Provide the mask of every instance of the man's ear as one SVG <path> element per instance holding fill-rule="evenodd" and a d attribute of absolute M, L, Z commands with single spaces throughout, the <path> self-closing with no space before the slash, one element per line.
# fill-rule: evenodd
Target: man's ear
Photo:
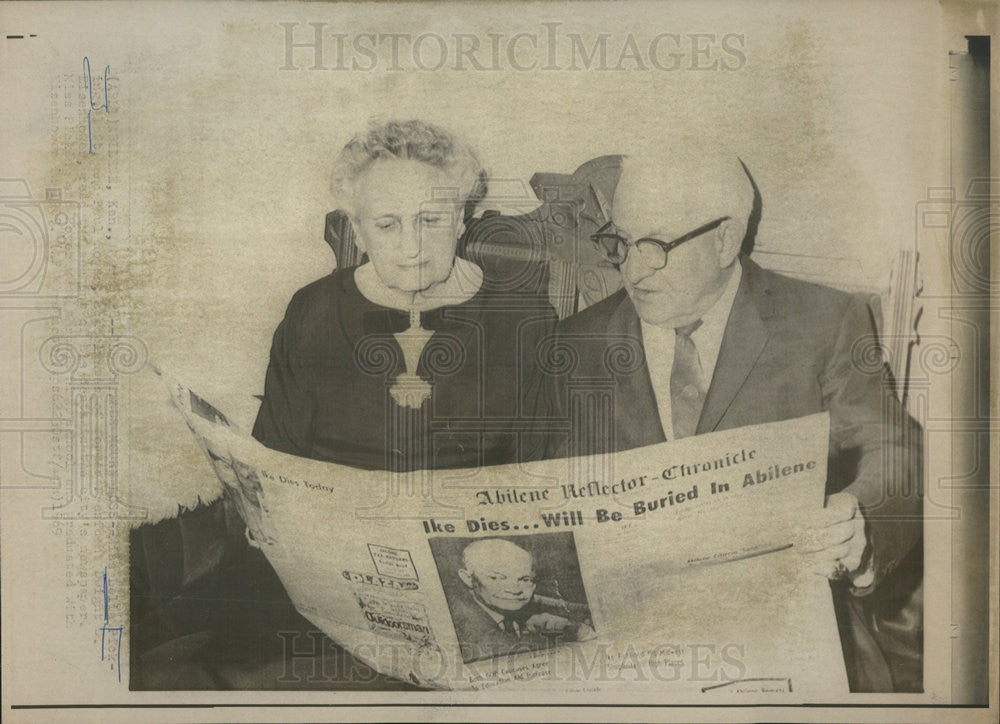
<path fill-rule="evenodd" d="M 468 570 L 463 568 L 458 570 L 458 574 L 464 585 L 469 588 L 473 588 L 473 574 Z"/>
<path fill-rule="evenodd" d="M 739 254 L 746 231 L 746 224 L 740 224 L 736 219 L 729 219 L 720 226 L 717 238 L 717 245 L 720 270 L 728 267 Z"/>

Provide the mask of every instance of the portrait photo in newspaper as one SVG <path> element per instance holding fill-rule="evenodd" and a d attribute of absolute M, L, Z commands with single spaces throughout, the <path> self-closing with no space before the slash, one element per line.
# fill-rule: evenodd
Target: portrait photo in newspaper
<path fill-rule="evenodd" d="M 560 643 L 586 640 L 595 636 L 571 532 L 521 536 L 515 539 L 493 538 L 434 538 L 429 541 L 465 662 L 554 646 Z"/>
<path fill-rule="evenodd" d="M 560 716 L 681 719 L 687 711 L 728 720 L 767 705 L 775 720 L 902 714 L 915 720 L 985 721 L 995 712 L 997 547 L 990 323 L 996 311 L 989 168 L 992 4 L 975 2 L 833 3 L 312 3 L 60 4 L 43 30 L 40 2 L 0 10 L 9 27 L 0 75 L 20 103 L 0 115 L 13 132 L 0 175 L 0 230 L 10 271 L 0 280 L 5 408 L 0 429 L 5 657 L 37 650 L 57 664 L 51 677 L 4 669 L 4 712 L 24 722 L 93 710 L 129 721 L 148 707 L 221 706 L 191 718 L 263 716 L 305 720 L 336 704 L 360 719 L 448 704 L 451 716 Z"/>

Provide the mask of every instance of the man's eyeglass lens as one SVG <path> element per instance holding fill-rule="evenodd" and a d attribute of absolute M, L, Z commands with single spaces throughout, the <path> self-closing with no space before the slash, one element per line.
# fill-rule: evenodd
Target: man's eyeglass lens
<path fill-rule="evenodd" d="M 664 242 L 654 239 L 643 238 L 632 244 L 614 230 L 613 223 L 609 222 L 600 228 L 591 238 L 598 248 L 611 263 L 620 265 L 626 260 L 631 246 L 635 247 L 640 256 L 640 260 L 647 266 L 653 269 L 661 269 L 666 267 L 668 252 L 685 242 L 695 238 L 716 228 L 730 217 L 722 217 L 700 227 L 670 242 Z"/>
<path fill-rule="evenodd" d="M 616 264 L 623 264 L 628 255 L 630 244 L 622 237 L 611 234 L 595 234 L 592 238 L 597 245 L 599 249 L 610 262 Z M 655 241 L 647 240 L 641 240 L 634 244 L 642 262 L 651 268 L 658 269 L 662 268 L 666 265 L 667 251 Z"/>

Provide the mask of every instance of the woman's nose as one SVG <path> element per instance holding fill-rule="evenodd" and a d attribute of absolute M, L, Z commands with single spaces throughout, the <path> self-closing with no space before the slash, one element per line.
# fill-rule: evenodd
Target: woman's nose
<path fill-rule="evenodd" d="M 405 258 L 412 259 L 418 257 L 420 253 L 421 247 L 420 229 L 415 226 L 410 227 L 404 227 L 401 233 L 400 244 L 400 252 Z"/>

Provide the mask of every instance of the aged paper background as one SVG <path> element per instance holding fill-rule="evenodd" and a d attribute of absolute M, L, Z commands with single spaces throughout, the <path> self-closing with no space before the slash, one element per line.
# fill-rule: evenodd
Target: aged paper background
<path fill-rule="evenodd" d="M 629 3 L 16 3 L 0 7 L 0 80 L 4 96 L 0 161 L 0 340 L 0 501 L 2 505 L 3 707 L 10 720 L 233 720 L 425 717 L 647 719 L 986 720 L 996 714 L 996 661 L 982 661 L 996 637 L 996 504 L 982 452 L 996 452 L 996 402 L 981 403 L 990 356 L 985 331 L 992 312 L 989 220 L 979 216 L 959 227 L 945 215 L 996 205 L 986 193 L 953 182 L 976 161 L 961 156 L 964 127 L 956 119 L 954 52 L 967 52 L 966 35 L 991 36 L 997 18 L 994 4 L 969 2 Z M 757 250 L 838 259 L 835 273 L 845 286 L 886 288 L 900 250 L 919 251 L 922 313 L 911 379 L 927 448 L 925 694 L 856 696 L 849 708 L 700 709 L 610 708 L 600 697 L 574 699 L 581 708 L 481 708 L 481 704 L 553 704 L 509 695 L 478 702 L 472 695 L 225 692 L 129 693 L 127 683 L 127 526 L 148 511 L 133 503 L 139 484 L 155 487 L 211 479 L 211 471 L 144 363 L 154 361 L 215 399 L 237 402 L 261 391 L 271 335 L 293 291 L 328 272 L 335 262 L 322 237 L 330 162 L 348 137 L 371 117 L 421 117 L 463 133 L 517 205 L 535 171 L 570 173 L 586 160 L 664 138 L 711 140 L 739 154 L 753 172 L 764 201 Z M 87 394 L 105 427 L 85 426 L 72 401 Z M 982 703 L 989 688 L 994 710 L 936 707 Z M 345 712 L 294 706 L 306 703 L 351 705 Z M 225 707 L 273 702 L 283 708 Z M 179 705 L 153 712 L 127 706 Z M 475 709 L 444 709 L 441 704 L 477 704 Z M 986 600 L 994 635 L 986 637 Z"/>

